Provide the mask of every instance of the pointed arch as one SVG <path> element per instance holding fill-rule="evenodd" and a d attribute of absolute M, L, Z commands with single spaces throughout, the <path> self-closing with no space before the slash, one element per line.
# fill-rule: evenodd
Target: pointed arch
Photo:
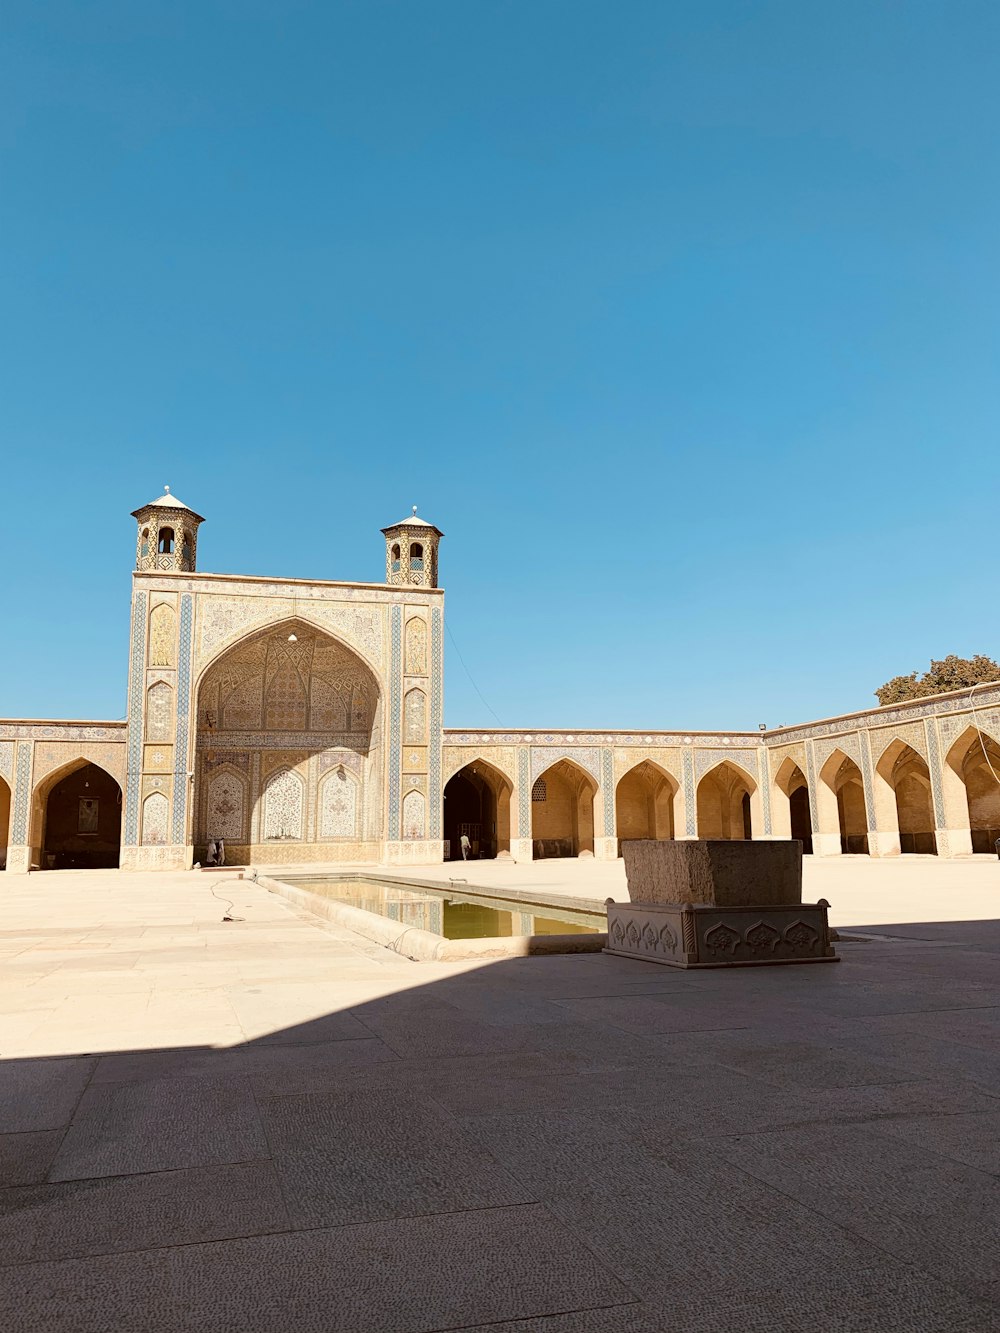
<path fill-rule="evenodd" d="M 510 805 L 513 788 L 513 780 L 493 763 L 478 756 L 465 764 L 450 777 L 444 788 L 444 836 L 447 847 L 446 855 L 453 859 L 463 859 L 462 836 L 468 840 L 466 854 L 475 859 L 490 859 L 510 854 Z"/>
<path fill-rule="evenodd" d="M 615 792 L 615 812 L 619 856 L 622 842 L 635 839 L 671 839 L 675 837 L 676 818 L 675 799 L 680 788 L 678 780 L 662 765 L 652 759 L 642 759 L 627 770 L 618 781 Z"/>
<path fill-rule="evenodd" d="M 222 840 L 228 844 L 239 846 L 248 842 L 249 785 L 246 773 L 232 763 L 224 761 L 213 763 L 209 768 L 205 784 L 205 808 L 201 821 L 206 833 L 206 842 Z"/>
<path fill-rule="evenodd" d="M 911 745 L 897 737 L 884 750 L 875 767 L 875 799 L 882 856 L 901 853 L 937 854 L 937 846 L 930 773 L 926 760 Z"/>
<path fill-rule="evenodd" d="M 404 639 L 405 651 L 405 671 L 406 675 L 423 676 L 428 675 L 427 632 L 427 622 L 420 616 L 411 616 L 406 622 Z"/>
<path fill-rule="evenodd" d="M 745 768 L 734 760 L 724 759 L 705 772 L 698 784 L 696 792 L 697 825 L 699 839 L 748 840 L 752 838 L 754 827 L 762 828 L 762 815 L 760 810 L 758 784 Z"/>
<path fill-rule="evenodd" d="M 170 742 L 173 734 L 173 688 L 165 681 L 155 681 L 146 691 L 146 718 L 145 739 L 150 742 Z"/>
<path fill-rule="evenodd" d="M 425 744 L 427 736 L 427 694 L 422 688 L 415 687 L 408 690 L 404 696 L 403 705 L 403 734 L 405 742 L 409 744 Z"/>
<path fill-rule="evenodd" d="M 971 724 L 957 737 L 948 750 L 942 772 L 944 805 L 950 855 L 962 852 L 994 853 L 1000 834 L 1000 744 L 991 735 Z"/>
<path fill-rule="evenodd" d="M 154 791 L 143 799 L 141 811 L 141 846 L 165 846 L 169 840 L 169 801 L 162 791 Z"/>
<path fill-rule="evenodd" d="M 382 730 L 384 702 L 379 676 L 354 648 L 303 615 L 295 615 L 252 630 L 216 655 L 198 679 L 195 714 L 196 827 L 195 855 L 200 856 L 213 836 L 231 840 L 232 859 L 270 864 L 302 859 L 301 843 L 325 844 L 324 859 L 376 859 L 381 849 L 385 768 Z M 342 768 L 350 788 L 339 789 L 329 775 Z"/>
<path fill-rule="evenodd" d="M 50 771 L 37 783 L 32 793 L 29 828 L 30 862 L 42 869 L 85 868 L 117 868 L 120 862 L 122 790 L 117 780 L 103 767 L 81 755 Z"/>
<path fill-rule="evenodd" d="M 555 761 L 536 778 L 531 793 L 531 820 L 534 858 L 592 856 L 594 852 L 594 800 L 598 789 L 597 782 L 587 770 L 570 758 L 564 757 Z"/>
<path fill-rule="evenodd" d="M 7 865 L 7 851 L 9 843 L 11 810 L 12 804 L 12 789 L 6 779 L 0 776 L 0 870 L 5 870 Z"/>
<path fill-rule="evenodd" d="M 813 850 L 813 833 L 808 780 L 796 758 L 788 754 L 780 764 L 773 777 L 774 797 L 772 801 L 773 832 L 780 837 L 789 837 L 803 842 L 803 854 L 811 854 Z"/>
<path fill-rule="evenodd" d="M 267 842 L 303 841 L 305 834 L 304 820 L 305 808 L 305 785 L 302 775 L 290 767 L 281 767 L 269 775 L 264 787 L 263 798 L 262 841 Z"/>
<path fill-rule="evenodd" d="M 342 763 L 324 775 L 319 784 L 318 836 L 320 840 L 356 840 L 359 836 L 362 817 L 361 787 L 356 775 Z"/>
<path fill-rule="evenodd" d="M 422 792 L 414 789 L 407 792 L 402 800 L 402 835 L 405 840 L 423 840 L 426 835 L 426 798 Z"/>
<path fill-rule="evenodd" d="M 813 836 L 821 842 L 821 850 L 826 854 L 869 854 L 868 830 L 869 824 L 863 777 L 858 763 L 840 747 L 833 750 L 820 768 L 817 785 L 817 804 L 819 831 Z"/>
<path fill-rule="evenodd" d="M 161 602 L 154 607 L 150 615 L 149 642 L 149 667 L 171 667 L 176 665 L 175 656 L 175 632 L 176 618 L 174 610 L 170 604 Z"/>

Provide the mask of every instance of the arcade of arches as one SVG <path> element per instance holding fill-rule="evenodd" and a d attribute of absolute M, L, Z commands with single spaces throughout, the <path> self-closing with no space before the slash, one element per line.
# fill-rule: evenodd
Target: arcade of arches
<path fill-rule="evenodd" d="M 447 856 L 451 859 L 461 859 L 461 836 L 468 836 L 470 847 L 469 854 L 472 859 L 492 859 L 510 853 L 510 800 L 513 785 L 500 771 L 481 759 L 465 766 L 450 779 L 444 790 L 444 834 Z"/>
<path fill-rule="evenodd" d="M 249 637 L 223 654 L 206 670 L 198 690 L 195 775 L 195 857 L 204 858 L 209 840 L 224 839 L 229 863 L 253 859 L 268 863 L 344 855 L 344 850 L 362 860 L 376 857 L 382 816 L 378 683 L 368 666 L 344 645 L 301 620 L 291 619 Z"/>
<path fill-rule="evenodd" d="M 561 759 L 544 771 L 533 783 L 531 794 L 531 833 L 534 859 L 594 855 L 594 801 L 598 788 L 590 774 L 569 759 Z"/>

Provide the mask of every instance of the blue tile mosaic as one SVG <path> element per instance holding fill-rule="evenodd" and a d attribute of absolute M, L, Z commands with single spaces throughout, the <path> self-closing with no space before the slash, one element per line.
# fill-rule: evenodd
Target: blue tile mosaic
<path fill-rule="evenodd" d="M 128 745 L 124 831 L 123 844 L 129 846 L 138 846 L 139 803 L 140 799 L 144 690 L 146 647 L 147 593 L 141 591 L 136 593 L 133 608 L 131 644 L 132 655 L 129 672 Z"/>
<path fill-rule="evenodd" d="M 174 845 L 183 845 L 186 841 L 186 813 L 189 784 L 187 780 L 187 764 L 190 712 L 193 598 L 190 593 L 181 596 L 178 663 L 177 712 L 174 755 L 173 814 L 171 835 Z"/>
<path fill-rule="evenodd" d="M 429 837 L 436 839 L 442 836 L 443 797 L 442 790 L 441 749 L 443 718 L 443 618 L 441 608 L 435 607 L 431 613 L 431 686 L 430 719 L 429 794 Z"/>
<path fill-rule="evenodd" d="M 390 613 L 390 662 L 388 748 L 388 823 L 387 836 L 389 840 L 400 840 L 401 785 L 401 704 L 402 682 L 402 606 L 393 604 Z"/>

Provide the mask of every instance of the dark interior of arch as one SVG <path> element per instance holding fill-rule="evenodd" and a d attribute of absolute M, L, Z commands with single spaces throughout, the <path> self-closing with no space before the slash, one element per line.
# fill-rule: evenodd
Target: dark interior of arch
<path fill-rule="evenodd" d="M 63 778 L 50 791 L 45 806 L 41 860 L 41 869 L 93 869 L 118 867 L 120 855 L 122 796 L 118 783 L 104 770 L 93 764 L 87 764 Z"/>

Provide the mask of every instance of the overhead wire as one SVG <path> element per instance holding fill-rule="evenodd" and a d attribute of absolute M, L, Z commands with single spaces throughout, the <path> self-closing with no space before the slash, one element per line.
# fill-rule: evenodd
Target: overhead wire
<path fill-rule="evenodd" d="M 445 624 L 446 630 L 457 655 L 465 671 L 477 694 L 498 725 L 502 727 L 504 724 L 485 698 L 472 675 L 461 653 L 450 627 L 446 620 Z"/>

